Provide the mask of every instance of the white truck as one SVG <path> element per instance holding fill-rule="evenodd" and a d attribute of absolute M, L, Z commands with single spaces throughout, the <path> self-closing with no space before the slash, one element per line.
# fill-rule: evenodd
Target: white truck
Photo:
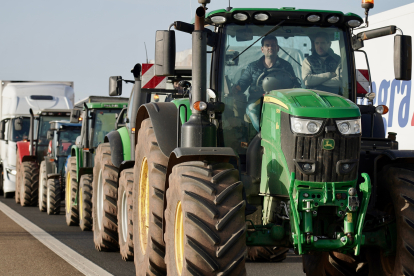
<path fill-rule="evenodd" d="M 12 197 L 15 191 L 16 173 L 16 142 L 29 139 L 30 123 L 30 115 L 29 110 L 31 109 L 36 113 L 41 110 L 46 109 L 72 109 L 74 105 L 74 97 L 73 82 L 35 81 L 0 81 L 0 142 L 0 165 L 1 169 L 0 180 L 0 193 L 3 193 L 4 197 Z M 21 130 L 17 130 L 15 126 L 17 122 L 21 125 Z"/>
<path fill-rule="evenodd" d="M 374 105 L 386 105 L 389 109 L 389 113 L 383 116 L 385 132 L 394 132 L 398 134 L 397 139 L 399 143 L 399 149 L 410 150 L 414 150 L 414 144 L 413 140 L 414 132 L 414 97 L 412 94 L 412 81 L 402 81 L 394 79 L 394 74 L 393 55 L 388 53 L 393 52 L 394 42 L 394 36 L 386 36 L 373 40 L 366 40 L 363 50 L 365 50 L 368 56 L 372 80 L 373 92 L 377 94 L 374 100 Z M 414 3 L 373 15 L 369 17 L 369 27 L 367 30 L 389 25 L 394 25 L 401 29 L 404 35 L 414 36 Z M 357 56 L 356 64 L 358 69 L 364 69 L 366 65 L 365 56 L 360 52 Z"/>

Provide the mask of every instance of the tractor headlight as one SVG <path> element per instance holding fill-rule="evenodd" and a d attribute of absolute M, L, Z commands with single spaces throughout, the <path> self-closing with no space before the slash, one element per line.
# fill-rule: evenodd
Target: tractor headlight
<path fill-rule="evenodd" d="M 354 119 L 352 120 L 344 120 L 336 121 L 337 126 L 339 131 L 343 134 L 349 135 L 350 134 L 360 134 L 361 132 L 361 119 Z"/>
<path fill-rule="evenodd" d="M 307 134 L 313 134 L 318 133 L 322 125 L 323 121 L 324 120 L 305 119 L 293 117 L 291 117 L 291 129 L 294 133 Z"/>

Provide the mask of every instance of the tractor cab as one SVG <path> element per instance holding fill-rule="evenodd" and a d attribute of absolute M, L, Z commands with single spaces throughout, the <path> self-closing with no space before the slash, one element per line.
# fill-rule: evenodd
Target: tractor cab
<path fill-rule="evenodd" d="M 116 128 L 116 123 L 123 108 L 127 106 L 128 98 L 115 98 L 90 96 L 89 98 L 82 100 L 75 104 L 75 109 L 72 111 L 71 122 L 80 122 L 82 125 L 82 129 L 81 133 L 76 140 L 76 144 L 72 148 L 71 156 L 79 156 L 79 167 L 93 167 L 95 151 L 99 144 L 104 143 L 105 136 L 110 132 Z"/>
<path fill-rule="evenodd" d="M 64 167 L 67 158 L 70 154 L 72 145 L 75 145 L 76 138 L 80 135 L 82 125 L 80 123 L 74 124 L 67 121 L 50 121 L 50 129 L 46 133 L 46 137 L 49 142 L 48 145 L 47 156 L 45 156 L 47 172 L 47 175 L 56 173 L 60 174 L 63 179 L 64 173 Z"/>

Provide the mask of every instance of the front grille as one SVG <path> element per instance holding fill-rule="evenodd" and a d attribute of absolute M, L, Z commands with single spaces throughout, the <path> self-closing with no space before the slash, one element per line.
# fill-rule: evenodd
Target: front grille
<path fill-rule="evenodd" d="M 295 160 L 311 160 L 315 162 L 316 165 L 314 174 L 304 174 L 299 170 L 298 165 L 294 165 L 297 180 L 317 182 L 337 182 L 354 180 L 357 176 L 358 166 L 358 161 L 351 171 L 346 174 L 338 173 L 337 170 L 337 161 L 344 160 L 359 160 L 359 155 L 361 142 L 359 135 L 347 136 L 342 135 L 337 129 L 333 119 L 329 119 L 323 127 L 323 131 L 319 134 L 314 136 L 294 135 L 294 150 L 293 155 Z M 322 142 L 324 138 L 334 139 L 335 143 L 335 146 L 333 150 L 324 150 L 322 147 Z M 335 126 L 335 132 L 325 132 L 325 126 Z"/>

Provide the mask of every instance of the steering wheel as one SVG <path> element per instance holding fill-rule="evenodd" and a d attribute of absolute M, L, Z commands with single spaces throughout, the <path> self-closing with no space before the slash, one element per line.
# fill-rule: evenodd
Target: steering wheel
<path fill-rule="evenodd" d="M 293 88 L 295 80 L 299 82 L 300 83 L 299 79 L 293 76 L 287 71 L 283 69 L 275 68 L 271 68 L 271 69 L 264 71 L 259 77 L 256 82 L 256 87 L 261 87 L 266 92 L 267 92 L 278 89 L 282 89 Z"/>

